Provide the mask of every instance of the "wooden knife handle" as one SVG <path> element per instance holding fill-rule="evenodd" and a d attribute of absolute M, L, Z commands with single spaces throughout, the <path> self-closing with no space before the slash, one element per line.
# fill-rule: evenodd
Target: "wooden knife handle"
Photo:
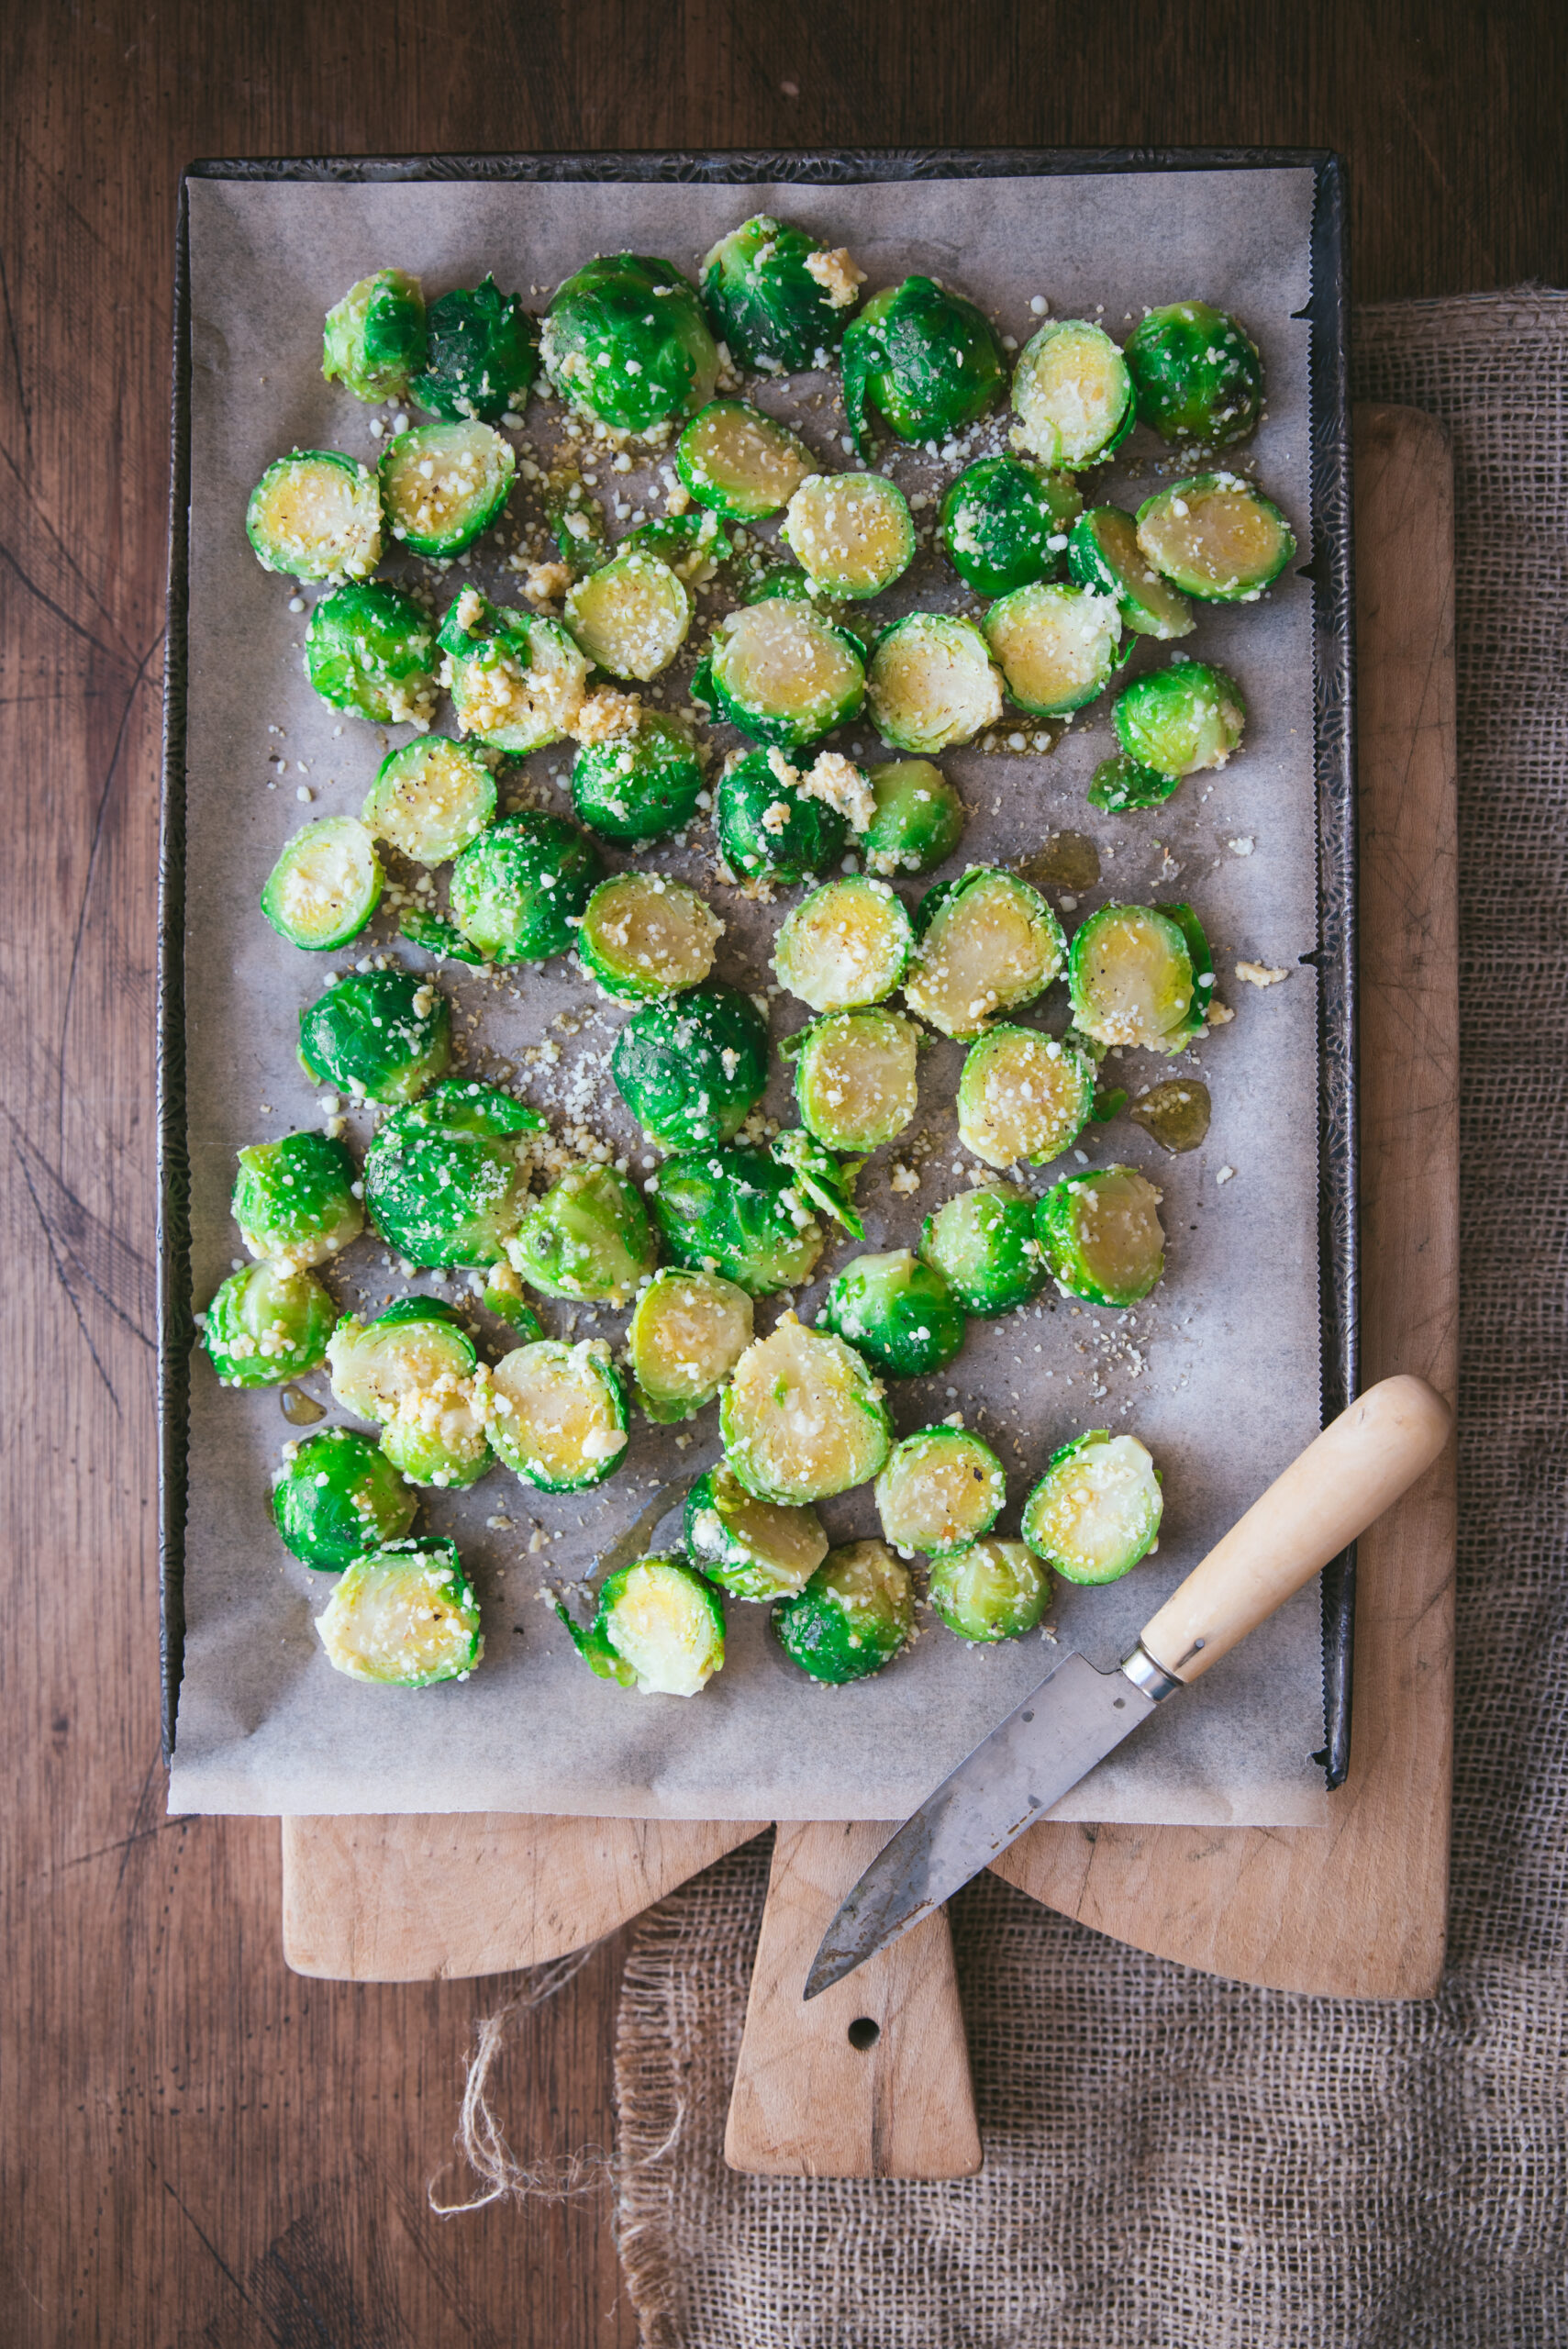
<path fill-rule="evenodd" d="M 1451 1408 L 1429 1385 L 1414 1375 L 1396 1375 L 1373 1386 L 1316 1438 L 1173 1594 L 1142 1631 L 1140 1646 L 1171 1676 L 1189 1685 L 1244 1638 L 1388 1508 L 1445 1449 L 1453 1426 Z"/>

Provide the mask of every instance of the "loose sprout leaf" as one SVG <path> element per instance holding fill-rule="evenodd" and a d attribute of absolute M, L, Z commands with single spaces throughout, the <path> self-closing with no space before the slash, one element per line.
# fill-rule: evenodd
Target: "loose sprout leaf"
<path fill-rule="evenodd" d="M 1109 812 L 1122 812 L 1161 805 L 1175 792 L 1182 779 L 1179 775 L 1160 774 L 1121 752 L 1096 764 L 1086 796 L 1089 805 Z"/>
<path fill-rule="evenodd" d="M 1186 1077 L 1161 1082 L 1140 1093 L 1129 1112 L 1130 1119 L 1173 1155 L 1197 1150 L 1207 1137 L 1211 1118 L 1211 1099 L 1207 1085 L 1196 1078 Z"/>
<path fill-rule="evenodd" d="M 471 966 L 482 966 L 486 958 L 467 941 L 456 926 L 444 917 L 416 908 L 404 914 L 399 922 L 400 934 L 423 951 L 442 959 L 454 959 Z"/>

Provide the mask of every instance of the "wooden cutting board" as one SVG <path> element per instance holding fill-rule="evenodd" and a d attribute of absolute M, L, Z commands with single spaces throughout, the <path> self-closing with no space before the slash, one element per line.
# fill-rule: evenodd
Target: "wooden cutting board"
<path fill-rule="evenodd" d="M 1362 1383 L 1407 1369 L 1453 1397 L 1457 1366 L 1458 1029 L 1451 462 L 1443 428 L 1417 410 L 1363 406 L 1354 414 L 1361 885 Z M 1037 1898 L 1140 1949 L 1254 1984 L 1324 1995 L 1396 1998 L 1432 1996 L 1444 1953 L 1451 1740 L 1454 1466 L 1451 1451 L 1360 1546 L 1352 1762 L 1334 1827 L 1286 1830 L 1040 1825 L 999 1859 L 996 1871 Z M 735 2167 L 779 2174 L 953 2176 L 977 2169 L 981 2157 L 945 1915 L 939 1915 L 808 2009 L 797 1992 L 823 1927 L 880 1840 L 876 1826 L 780 1824 L 727 2142 Z M 528 1965 L 597 1939 L 759 1831 L 763 1821 L 700 1824 L 444 1815 L 284 1820 L 284 1954 L 300 1974 L 370 1981 L 482 1975 Z"/>

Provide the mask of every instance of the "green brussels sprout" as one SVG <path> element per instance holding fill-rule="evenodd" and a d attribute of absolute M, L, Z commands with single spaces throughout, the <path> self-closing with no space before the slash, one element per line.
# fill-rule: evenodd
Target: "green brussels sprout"
<path fill-rule="evenodd" d="M 943 1623 L 960 1638 L 973 1643 L 991 1643 L 1021 1636 L 1038 1626 L 1050 1596 L 1050 1577 L 1023 1542 L 992 1538 L 949 1555 L 933 1564 L 927 1591 L 930 1605 Z"/>
<path fill-rule="evenodd" d="M 409 1399 L 425 1393 L 466 1393 L 478 1367 L 477 1351 L 450 1305 L 439 1298 L 413 1295 L 394 1301 L 366 1323 L 350 1314 L 339 1322 L 326 1349 L 334 1398 L 358 1418 L 385 1425 Z"/>
<path fill-rule="evenodd" d="M 1173 779 L 1223 766 L 1242 740 L 1247 709 L 1240 689 L 1226 673 L 1202 662 L 1176 661 L 1168 669 L 1141 675 L 1125 687 L 1113 706 L 1113 724 L 1125 753 L 1140 766 Z"/>
<path fill-rule="evenodd" d="M 306 670 L 312 687 L 328 705 L 378 724 L 410 722 L 419 729 L 428 726 L 438 698 L 435 631 L 428 616 L 412 596 L 386 582 L 360 580 L 338 587 L 316 603 L 306 629 Z"/>
<path fill-rule="evenodd" d="M 394 749 L 382 763 L 360 818 L 368 831 L 413 861 L 430 868 L 449 861 L 475 841 L 495 818 L 497 803 L 494 752 L 487 756 L 466 742 L 428 734 Z"/>
<path fill-rule="evenodd" d="M 965 1550 L 987 1534 L 1006 1503 L 1006 1479 L 999 1459 L 984 1441 L 958 1425 L 944 1423 L 916 1431 L 894 1447 L 873 1489 L 876 1505 L 885 1539 L 906 1556 L 919 1553 L 938 1560 Z"/>
<path fill-rule="evenodd" d="M 484 1653 L 478 1600 L 453 1542 L 444 1537 L 425 1536 L 390 1543 L 350 1564 L 317 1625 L 329 1664 L 350 1677 L 373 1684 L 417 1688 L 467 1678 Z"/>
<path fill-rule="evenodd" d="M 1182 777 L 1159 774 L 1121 753 L 1097 763 L 1086 795 L 1089 805 L 1112 813 L 1144 808 L 1163 803 L 1177 788 Z"/>
<path fill-rule="evenodd" d="M 427 316 L 420 279 L 397 269 L 384 269 L 358 281 L 327 314 L 324 333 L 323 374 L 328 381 L 339 381 L 360 400 L 372 403 L 405 398 L 427 360 Z"/>
<path fill-rule="evenodd" d="M 728 615 L 693 679 L 693 695 L 715 707 L 720 718 L 755 740 L 786 751 L 804 747 L 858 715 L 865 699 L 866 681 L 862 645 L 852 634 L 807 603 L 793 596 L 776 596 Z"/>
<path fill-rule="evenodd" d="M 544 510 L 562 558 L 575 579 L 587 575 L 611 559 L 604 509 L 584 483 L 580 470 L 573 462 L 553 465 L 546 478 L 543 494 Z"/>
<path fill-rule="evenodd" d="M 1169 1053 L 1184 1050 L 1191 1036 L 1203 1030 L 1215 978 L 1203 930 L 1191 907 L 1178 903 L 1159 908 L 1111 903 L 1097 909 L 1075 932 L 1068 961 L 1068 982 L 1075 1026 L 1083 1035 L 1104 1046 L 1133 1046 Z"/>
<path fill-rule="evenodd" d="M 943 1368 L 957 1356 L 964 1341 L 967 1321 L 944 1276 L 906 1250 L 858 1257 L 840 1270 L 831 1284 L 822 1309 L 821 1321 L 866 1357 L 880 1371 L 896 1377 L 924 1376 Z"/>
<path fill-rule="evenodd" d="M 1132 380 L 1122 351 L 1098 326 L 1082 319 L 1045 322 L 1026 346 L 1015 368 L 1011 399 L 1027 449 L 1045 464 L 1073 472 L 1106 461 L 1130 431 L 1137 417 Z"/>
<path fill-rule="evenodd" d="M 221 1285 L 203 1318 L 202 1341 L 222 1385 L 246 1389 L 278 1386 L 303 1375 L 322 1364 L 338 1315 L 337 1307 L 319 1280 L 311 1274 L 275 1261 L 262 1261 L 235 1272 Z"/>
<path fill-rule="evenodd" d="M 278 1531 L 287 1550 L 315 1570 L 340 1571 L 359 1557 L 407 1535 L 417 1512 L 417 1500 L 391 1463 L 365 1436 L 345 1429 L 332 1427 L 284 1446 L 284 1465 L 273 1482 L 272 1507 Z"/>
<path fill-rule="evenodd" d="M 1003 681 L 982 632 L 973 623 L 955 615 L 917 610 L 894 622 L 878 639 L 866 672 L 866 690 L 872 718 L 884 740 L 895 748 L 928 756 L 966 743 L 1004 715 Z"/>
<path fill-rule="evenodd" d="M 622 844 L 651 840 L 684 828 L 696 814 L 705 776 L 689 728 L 675 716 L 641 710 L 628 729 L 604 740 L 584 744 L 576 755 L 571 783 L 573 807 L 581 820 L 604 837 Z"/>
<path fill-rule="evenodd" d="M 381 554 L 381 505 L 376 479 L 362 464 L 337 451 L 296 451 L 268 466 L 248 502 L 246 533 L 261 564 L 270 573 L 290 574 L 302 583 L 365 579 L 373 571 Z"/>
<path fill-rule="evenodd" d="M 622 1028 L 611 1051 L 611 1076 L 628 1109 L 647 1135 L 660 1146 L 675 1151 L 702 1148 L 729 1141 L 762 1097 L 767 1082 L 767 1020 L 749 996 L 731 986 L 710 983 L 639 1010 Z"/>
<path fill-rule="evenodd" d="M 486 959 L 479 951 L 469 944 L 457 929 L 446 917 L 416 907 L 400 917 L 398 933 L 411 943 L 438 958 L 456 960 L 473 968 L 483 966 Z"/>
<path fill-rule="evenodd" d="M 299 1054 L 303 1067 L 316 1084 L 334 1083 L 358 1097 L 389 1105 L 411 1100 L 445 1072 L 451 1056 L 450 1005 L 431 981 L 402 969 L 349 973 L 301 1013 Z"/>
<path fill-rule="evenodd" d="M 364 1193 L 373 1228 L 406 1260 L 421 1265 L 488 1267 L 502 1259 L 505 1241 L 516 1229 L 527 1198 L 534 1137 L 545 1124 L 534 1110 L 489 1086 L 472 1081 L 446 1080 L 419 1100 L 393 1111 L 380 1125 L 365 1159 Z"/>
<path fill-rule="evenodd" d="M 1041 584 L 1018 589 L 992 605 L 982 624 L 986 641 L 1002 668 L 1010 698 L 1024 711 L 1036 716 L 1064 715 L 1086 706 L 1103 690 L 1115 670 L 1123 629 L 1116 598 L 1065 584 Z"/>
<path fill-rule="evenodd" d="M 1142 1089 L 1129 1109 L 1129 1119 L 1171 1154 L 1182 1154 L 1199 1148 L 1207 1134 L 1211 1114 L 1211 1100 L 1207 1086 L 1195 1077 L 1168 1080 Z"/>
<path fill-rule="evenodd" d="M 781 512 L 816 465 L 809 451 L 788 429 L 745 402 L 722 399 L 709 404 L 684 428 L 677 447 L 676 461 L 680 480 L 697 502 L 728 518 L 747 523 Z"/>
<path fill-rule="evenodd" d="M 716 513 L 705 508 L 678 515 L 666 514 L 633 528 L 621 542 L 621 551 L 642 551 L 663 562 L 687 587 L 695 588 L 710 583 L 733 550 Z"/>
<path fill-rule="evenodd" d="M 652 1214 L 666 1252 L 681 1266 L 715 1272 L 757 1298 L 798 1286 L 809 1279 L 825 1244 L 823 1230 L 813 1215 L 794 1169 L 769 1151 L 748 1148 L 691 1150 L 666 1161 L 649 1194 Z"/>
<path fill-rule="evenodd" d="M 1177 483 L 1147 499 L 1136 515 L 1138 547 L 1157 571 L 1186 595 L 1206 602 L 1256 601 L 1296 553 L 1296 540 L 1282 511 L 1238 475 L 1214 472 Z"/>
<path fill-rule="evenodd" d="M 392 439 L 378 466 L 383 507 L 391 536 L 415 553 L 431 558 L 449 558 L 470 547 L 504 509 L 515 473 L 516 461 L 511 446 L 486 423 L 460 420 L 417 427 Z"/>
<path fill-rule="evenodd" d="M 503 1258 L 489 1269 L 481 1301 L 485 1308 L 503 1320 L 522 1342 L 533 1342 L 544 1338 L 546 1333 L 540 1319 L 525 1296 L 520 1278 L 508 1261 Z"/>
<path fill-rule="evenodd" d="M 802 565 L 813 592 L 831 599 L 864 600 L 885 591 L 906 571 L 916 552 L 915 527 L 907 501 L 899 486 L 878 473 L 822 473 L 812 472 L 791 495 L 782 529 L 783 540 Z"/>
<path fill-rule="evenodd" d="M 522 411 L 538 367 L 538 325 L 517 295 L 503 295 L 488 273 L 477 287 L 452 289 L 430 305 L 428 315 L 428 347 L 424 368 L 410 384 L 411 396 L 423 410 L 449 420 L 471 419 L 494 424 L 506 413 Z"/>
<path fill-rule="evenodd" d="M 867 771 L 875 807 L 873 818 L 861 839 L 868 870 L 886 875 L 901 873 L 922 874 L 935 869 L 954 852 L 961 840 L 965 818 L 962 799 L 940 769 L 922 758 L 877 764 Z"/>
<path fill-rule="evenodd" d="M 689 1419 L 715 1397 L 753 1335 L 752 1299 L 740 1286 L 707 1271 L 667 1268 L 657 1273 L 641 1292 L 628 1331 L 628 1353 L 639 1401 L 649 1419 L 665 1424 Z"/>
<path fill-rule="evenodd" d="M 1255 429 L 1262 410 L 1263 375 L 1260 352 L 1243 328 L 1230 316 L 1201 301 L 1189 300 L 1148 310 L 1125 346 L 1125 359 L 1134 383 L 1139 417 L 1167 441 L 1191 440 L 1218 447 L 1243 439 Z"/>
<path fill-rule="evenodd" d="M 779 1133 L 769 1145 L 773 1157 L 791 1173 L 808 1206 L 820 1210 L 856 1239 L 863 1238 L 863 1223 L 853 1205 L 853 1194 L 860 1163 L 840 1162 L 803 1129 L 790 1129 Z"/>
<path fill-rule="evenodd" d="M 1050 1274 L 1064 1292 L 1092 1304 L 1119 1308 L 1140 1302 L 1157 1284 L 1163 1270 L 1163 1232 L 1157 1211 L 1162 1194 L 1136 1168 L 1118 1165 L 1089 1170 L 1060 1181 L 1037 1202 L 1036 1231 Z"/>
<path fill-rule="evenodd" d="M 695 290 L 684 275 L 660 258 L 626 253 L 596 257 L 563 282 L 549 305 L 542 329 L 541 354 L 550 380 L 568 402 L 615 429 L 637 433 L 704 406 L 713 397 L 718 369 L 717 352 Z"/>
<path fill-rule="evenodd" d="M 992 1167 L 1003 1169 L 1018 1163 L 1044 1164 L 1070 1147 L 1088 1119 L 1094 1102 L 1096 1065 L 1092 1053 L 1031 1029 L 1001 1024 L 970 1046 L 961 1077 L 958 1097 L 959 1134 L 963 1146 Z"/>
<path fill-rule="evenodd" d="M 1013 456 L 985 458 L 963 470 L 948 487 L 940 508 L 940 535 L 951 561 L 963 582 L 978 595 L 991 598 L 1058 575 L 1068 543 L 1068 534 L 1082 510 L 1082 495 L 1070 478 Z"/>
<path fill-rule="evenodd" d="M 504 963 L 541 961 L 567 952 L 575 942 L 575 926 L 604 871 L 598 852 L 585 834 L 562 818 L 537 809 L 524 809 L 500 819 L 458 856 L 450 875 L 449 896 L 452 914 L 464 936 L 489 959 Z"/>
<path fill-rule="evenodd" d="M 1187 601 L 1155 571 L 1139 543 L 1134 517 L 1113 506 L 1102 506 L 1084 511 L 1073 524 L 1069 538 L 1067 560 L 1071 577 L 1081 588 L 1115 598 L 1124 625 L 1135 633 L 1167 642 L 1192 633 L 1196 624 Z"/>
<path fill-rule="evenodd" d="M 382 1427 L 381 1450 L 408 1484 L 439 1489 L 466 1489 L 487 1473 L 495 1460 L 486 1434 L 487 1391 L 484 1381 L 439 1381 L 435 1387 L 406 1395 Z"/>
<path fill-rule="evenodd" d="M 810 1025 L 795 1041 L 795 1090 L 803 1125 L 828 1151 L 864 1154 L 893 1140 L 909 1125 L 917 1107 L 917 1030 L 903 1015 L 874 1008 L 831 1015 Z"/>
<path fill-rule="evenodd" d="M 657 873 L 628 871 L 598 885 L 586 903 L 578 934 L 578 950 L 584 966 L 610 996 L 633 1003 L 658 1000 L 697 985 L 708 975 L 723 925 L 702 896 L 686 885 Z"/>
<path fill-rule="evenodd" d="M 703 299 L 733 358 L 746 368 L 777 374 L 828 368 L 864 277 L 844 249 L 829 250 L 802 228 L 762 215 L 753 217 L 717 242 L 703 260 L 700 280 Z"/>
<path fill-rule="evenodd" d="M 884 880 L 857 876 L 825 884 L 795 908 L 782 926 L 776 940 L 773 968 L 782 984 L 819 1013 L 852 1010 L 882 1002 L 897 988 L 913 949 L 914 934 L 906 909 Z"/>
<path fill-rule="evenodd" d="M 308 1130 L 241 1149 L 230 1209 L 250 1253 L 290 1270 L 303 1270 L 323 1263 L 350 1244 L 364 1227 L 364 1214 L 354 1161 L 344 1142 Z"/>
<path fill-rule="evenodd" d="M 745 583 L 742 602 L 752 605 L 777 599 L 809 602 L 813 600 L 811 584 L 805 571 L 796 563 L 766 562 L 751 573 Z"/>
<path fill-rule="evenodd" d="M 879 418 L 902 440 L 929 442 L 949 439 L 982 416 L 993 404 L 1005 380 L 1006 362 L 997 331 L 973 303 L 918 274 L 873 295 L 844 334 L 841 361 L 845 408 L 852 436 L 862 455 L 869 452 L 872 419 Z"/>
<path fill-rule="evenodd" d="M 628 1441 L 628 1412 L 624 1387 L 605 1340 L 595 1339 L 572 1344 L 551 1340 L 525 1344 L 504 1355 L 489 1379 L 488 1425 L 490 1440 L 501 1459 L 522 1481 L 539 1490 L 555 1493 L 586 1489 L 604 1482 L 624 1461 Z"/>
<path fill-rule="evenodd" d="M 918 1252 L 922 1259 L 940 1271 L 968 1314 L 977 1318 L 996 1318 L 1029 1301 L 1044 1285 L 1048 1271 L 1035 1229 L 1034 1195 L 1018 1185 L 996 1182 L 957 1196 L 924 1220 Z"/>
<path fill-rule="evenodd" d="M 606 1301 L 620 1307 L 640 1281 L 651 1275 L 657 1260 L 652 1230 L 642 1200 L 634 1185 L 606 1164 L 588 1163 L 572 1167 L 528 1211 L 506 1250 L 513 1267 L 528 1285 L 544 1295 L 585 1302 Z"/>
<path fill-rule="evenodd" d="M 596 1615 L 588 1630 L 580 1629 L 562 1604 L 555 1609 L 582 1656 L 597 1676 L 637 1687 L 641 1693 L 694 1697 L 724 1664 L 724 1618 L 720 1595 L 682 1556 L 668 1554 L 645 1557 L 609 1575 L 599 1590 Z"/>
<path fill-rule="evenodd" d="M 720 1401 L 720 1422 L 727 1464 L 740 1482 L 759 1499 L 783 1505 L 809 1505 L 869 1481 L 882 1469 L 891 1444 L 891 1431 L 882 1389 L 860 1354 L 830 1332 L 806 1328 L 790 1310 L 767 1337 L 754 1341 L 742 1356 Z"/>
<path fill-rule="evenodd" d="M 1059 974 L 1066 959 L 1066 941 L 1060 921 L 1045 899 L 1022 877 L 997 867 L 978 865 L 928 892 L 916 911 L 917 955 L 904 989 L 909 1008 L 944 1034 L 964 1041 L 981 1033 L 995 1012 L 1018 1009 L 1035 1000 Z"/>
<path fill-rule="evenodd" d="M 815 1680 L 840 1685 L 868 1676 L 889 1664 L 907 1642 L 914 1630 L 913 1591 L 908 1571 L 877 1540 L 859 1541 L 833 1550 L 797 1596 L 776 1603 L 771 1620 L 773 1631 L 789 1659 Z"/>
<path fill-rule="evenodd" d="M 810 776 L 793 766 L 779 749 L 758 749 L 733 757 L 720 774 L 715 818 L 720 853 L 732 873 L 753 878 L 763 876 L 789 886 L 822 869 L 840 854 L 848 836 L 848 821 L 839 807 L 810 790 Z"/>
<path fill-rule="evenodd" d="M 579 647 L 599 669 L 618 679 L 648 682 L 668 666 L 686 637 L 692 615 L 691 595 L 672 569 L 644 550 L 624 551 L 572 585 L 564 604 L 564 621 Z"/>
<path fill-rule="evenodd" d="M 684 1542 L 692 1560 L 708 1578 L 742 1600 L 766 1602 L 792 1596 L 802 1588 L 827 1555 L 829 1544 L 815 1509 L 807 1506 L 784 1507 L 758 1500 L 723 1463 L 699 1478 L 685 1499 Z"/>
<path fill-rule="evenodd" d="M 325 818 L 306 824 L 286 844 L 261 893 L 261 910 L 275 931 L 292 944 L 309 952 L 332 951 L 355 937 L 368 923 L 381 896 L 384 875 L 370 832 L 352 818 Z"/>
<path fill-rule="evenodd" d="M 1056 1451 L 1025 1505 L 1020 1531 L 1031 1549 L 1065 1579 L 1078 1584 L 1103 1585 L 1124 1575 L 1156 1546 L 1163 1505 L 1159 1473 L 1146 1447 L 1130 1435 L 1113 1436 L 1103 1431 L 1091 1431 Z"/>
<path fill-rule="evenodd" d="M 481 742 L 519 757 L 561 740 L 573 728 L 584 699 L 590 662 L 562 623 L 533 613 L 495 607 L 472 586 L 459 594 L 443 619 L 439 640 L 447 657 L 442 677 L 450 687 L 460 729 Z"/>

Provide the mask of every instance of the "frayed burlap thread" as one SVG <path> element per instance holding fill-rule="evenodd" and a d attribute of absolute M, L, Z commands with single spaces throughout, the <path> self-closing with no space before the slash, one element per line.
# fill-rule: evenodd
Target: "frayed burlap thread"
<path fill-rule="evenodd" d="M 986 2165 L 978 2177 L 944 2183 L 764 2180 L 728 2172 L 721 2143 L 767 1875 L 767 1838 L 732 1854 L 640 1921 L 626 1971 L 617 2037 L 619 2243 L 649 2349 L 1560 2349 L 1568 2342 L 1568 1354 L 1563 1347 L 1568 1201 L 1568 295 L 1523 290 L 1459 300 L 1378 306 L 1357 315 L 1356 395 L 1429 409 L 1451 428 L 1457 472 L 1462 991 L 1462 1353 L 1456 1771 L 1449 1968 L 1437 2000 L 1396 2006 L 1300 1998 L 1236 1986 L 1125 1948 L 983 1876 L 951 1907 Z M 632 2166 L 666 2140 L 678 2110 L 688 2120 L 663 2160 Z"/>

